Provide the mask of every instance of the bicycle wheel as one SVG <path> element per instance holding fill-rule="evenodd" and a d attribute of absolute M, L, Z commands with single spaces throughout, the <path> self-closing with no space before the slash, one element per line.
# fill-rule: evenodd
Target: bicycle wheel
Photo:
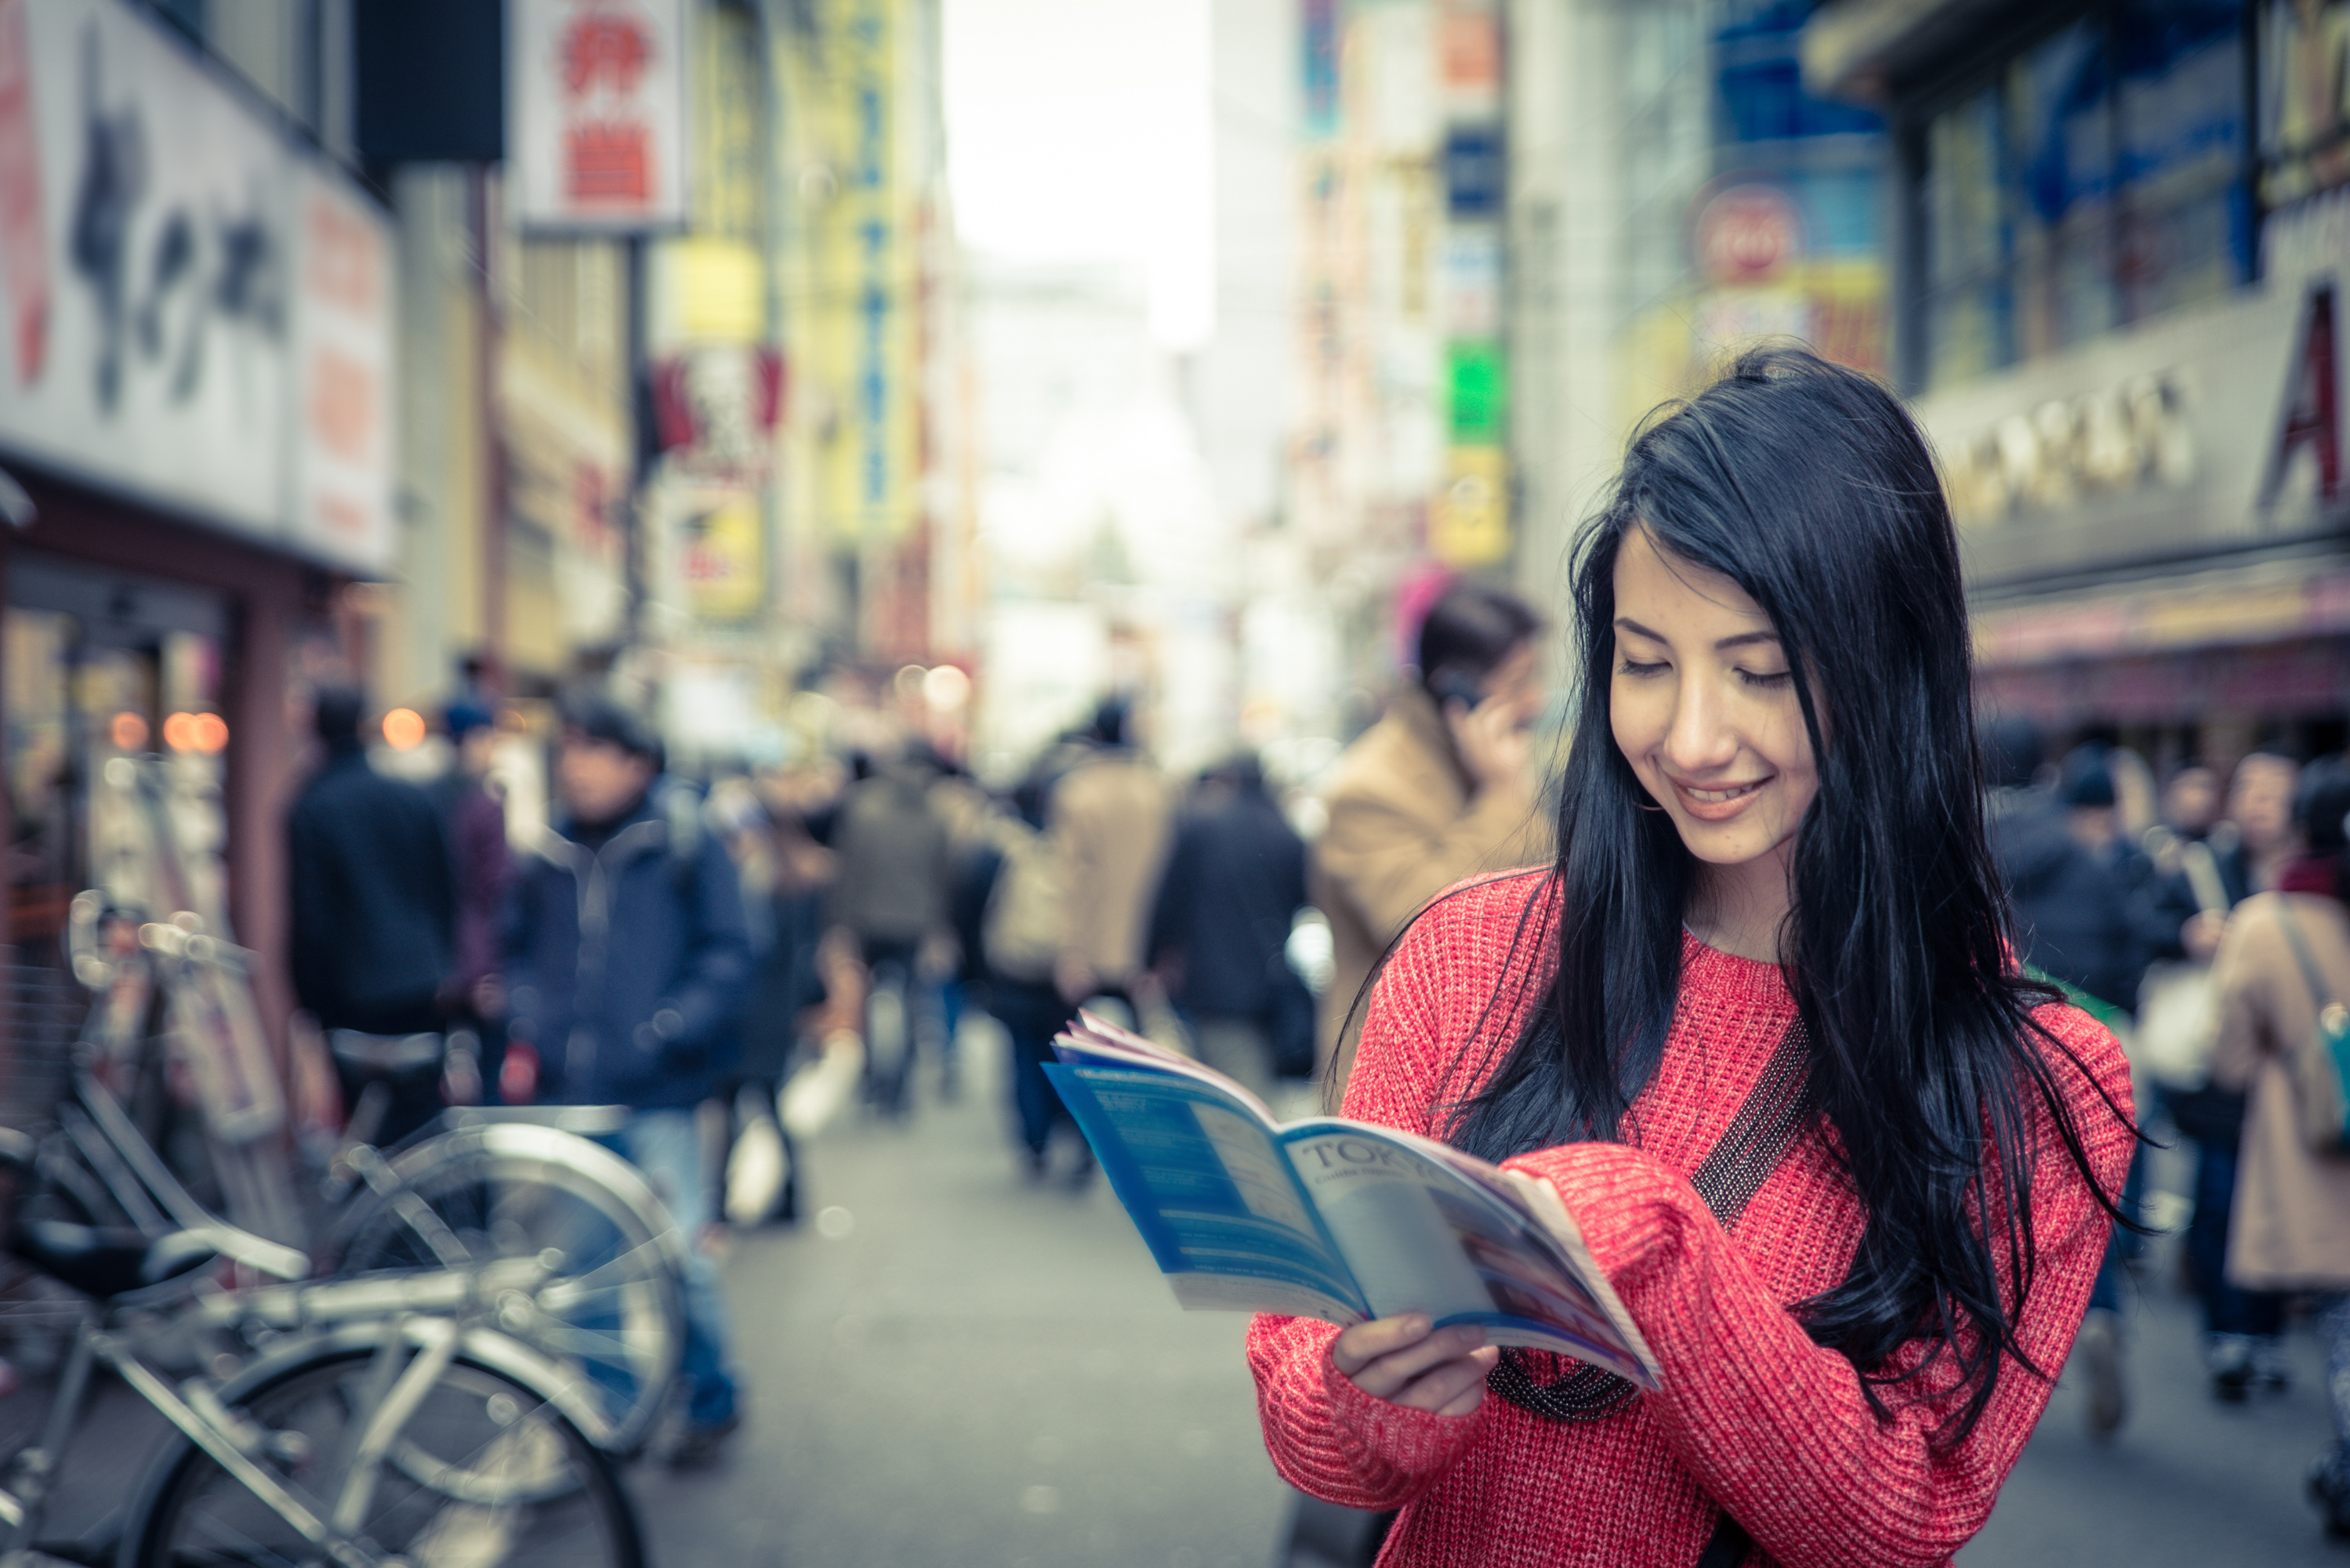
<path fill-rule="evenodd" d="M 482 1366 L 459 1360 L 448 1366 L 405 1420 L 391 1449 L 362 1480 L 356 1534 L 418 1568 L 643 1568 L 639 1526 L 608 1458 L 526 1385 Z M 119 1568 L 208 1568 L 231 1563 L 266 1568 L 316 1568 L 323 1552 L 195 1446 L 182 1439 L 148 1508 L 125 1534 Z M 331 1347 L 298 1363 L 239 1402 L 238 1411 L 265 1433 L 270 1471 L 333 1511 L 349 1485 L 348 1461 L 367 1420 L 365 1385 L 374 1357 L 367 1351 Z"/>
<path fill-rule="evenodd" d="M 621 1455 L 634 1453 L 650 1435 L 676 1375 L 683 1349 L 682 1243 L 666 1213 L 634 1169 L 598 1145 L 553 1127 L 497 1123 L 441 1135 L 405 1150 L 391 1161 L 391 1189 L 363 1189 L 341 1219 L 328 1248 L 333 1276 L 466 1266 L 503 1258 L 559 1252 L 558 1273 L 526 1301 L 501 1303 L 499 1328 L 577 1373 L 595 1389 L 606 1429 L 588 1434 L 600 1445 Z"/>

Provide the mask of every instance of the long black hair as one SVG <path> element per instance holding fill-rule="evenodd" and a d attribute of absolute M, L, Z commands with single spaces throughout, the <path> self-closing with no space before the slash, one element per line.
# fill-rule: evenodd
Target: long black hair
<path fill-rule="evenodd" d="M 2107 1210 L 2057 1074 L 2087 1070 L 2030 1016 L 2056 993 L 2012 971 L 2006 905 L 1981 819 L 1982 771 L 1972 715 L 1969 629 L 1952 522 L 1927 444 L 1898 401 L 1872 379 L 1794 348 L 1750 351 L 1714 386 L 1648 426 L 1632 443 L 1616 493 L 1579 544 L 1573 587 L 1582 700 L 1562 782 L 1555 863 L 1538 905 L 1555 950 L 1513 973 L 1492 1013 L 1505 1021 L 1482 1053 L 1467 1052 L 1441 1097 L 1492 1068 L 1477 1093 L 1439 1100 L 1438 1121 L 1457 1146 L 1492 1159 L 1560 1143 L 1637 1137 L 1632 1103 L 1657 1070 L 1676 1009 L 1685 909 L 1698 872 L 1669 815 L 1655 809 L 1610 733 L 1615 563 L 1628 534 L 1643 529 L 1661 552 L 1734 581 L 1768 616 L 1786 655 L 1821 782 L 1798 829 L 1781 962 L 1810 1042 L 1810 1092 L 1867 1220 L 1847 1278 L 1800 1309 L 1812 1338 L 1849 1356 L 1880 1414 L 1881 1392 L 1951 1357 L 1965 1397 L 1941 1428 L 1952 1443 L 1972 1431 L 2008 1355 L 2033 1372 L 2015 1332 L 2033 1270 L 2030 1106 L 2035 1097 L 2054 1117 L 2067 1155 Z M 1922 1336 L 1930 1351 L 1908 1374 L 1887 1370 L 1897 1350 Z"/>

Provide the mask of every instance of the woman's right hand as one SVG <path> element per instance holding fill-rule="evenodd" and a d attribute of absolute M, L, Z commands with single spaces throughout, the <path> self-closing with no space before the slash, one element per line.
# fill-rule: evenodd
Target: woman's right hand
<path fill-rule="evenodd" d="M 1357 1324 L 1343 1331 L 1332 1344 L 1331 1357 L 1337 1369 L 1363 1391 L 1383 1401 L 1450 1417 L 1467 1416 L 1480 1407 L 1485 1397 L 1485 1376 L 1499 1358 L 1499 1348 L 1486 1345 L 1484 1329 L 1470 1324 L 1432 1332 L 1431 1321 L 1425 1314 L 1407 1314 Z"/>

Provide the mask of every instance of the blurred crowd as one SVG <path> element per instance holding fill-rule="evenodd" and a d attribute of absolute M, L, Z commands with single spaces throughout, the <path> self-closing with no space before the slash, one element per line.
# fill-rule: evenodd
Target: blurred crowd
<path fill-rule="evenodd" d="M 2121 747 L 2085 743 L 2050 763 L 2029 722 L 2007 719 L 1988 730 L 1990 837 L 2010 888 L 2022 961 L 2105 1020 L 2127 1044 L 2137 1072 L 2139 1116 L 2151 1138 L 2132 1175 L 2129 1202 L 2158 1220 L 2187 1215 L 2179 1265 L 2200 1310 L 2210 1396 L 2233 1404 L 2286 1386 L 2282 1335 L 2292 1310 L 2310 1310 L 2328 1347 L 2328 1385 L 2341 1430 L 2350 1431 L 2350 1320 L 2340 1296 L 2297 1294 L 2304 1282 L 2350 1272 L 2350 1173 L 2325 1154 L 2344 1131 L 2298 1126 L 2296 1082 L 2310 1073 L 2309 1053 L 2345 1034 L 2339 999 L 2350 999 L 2350 919 L 2345 912 L 2350 761 L 2254 749 L 2226 771 L 2189 763 L 2158 783 L 2142 758 Z M 2127 1417 L 2122 1330 L 2125 1285 L 2142 1238 L 2116 1231 L 2078 1346 L 2089 1373 L 2091 1432 L 2108 1437 Z M 2337 1526 L 2350 1521 L 2350 1478 L 2338 1449 L 2312 1473 L 2312 1494 Z M 2149 1150 L 2180 1151 L 2163 1204 L 2147 1203 Z"/>
<path fill-rule="evenodd" d="M 1009 788 L 989 790 L 930 733 L 879 704 L 839 713 L 785 765 L 675 771 L 647 717 L 600 691 L 565 702 L 547 758 L 546 810 L 511 811 L 494 759 L 515 736 L 479 690 L 463 690 L 441 716 L 448 767 L 426 783 L 370 762 L 367 703 L 357 691 L 323 691 L 313 706 L 319 762 L 287 814 L 295 986 L 307 1016 L 311 1118 L 377 1145 L 409 1137 L 451 1104 L 622 1106 L 630 1116 L 607 1141 L 647 1173 L 686 1233 L 797 1219 L 804 1206 L 806 1136 L 843 1114 L 900 1121 L 970 1089 L 960 1045 L 976 1014 L 992 1016 L 1010 1047 L 1004 1116 L 1019 1171 L 1035 1183 L 1087 1184 L 1095 1165 L 1044 1072 L 1055 1037 L 1082 1009 L 1197 1056 L 1286 1111 L 1342 1092 L 1363 981 L 1406 920 L 1449 883 L 1547 857 L 1533 750 L 1546 699 L 1538 670 L 1539 616 L 1508 593 L 1462 581 L 1440 596 L 1422 618 L 1416 665 L 1383 715 L 1305 796 L 1244 751 L 1180 779 L 1152 761 L 1134 700 L 1113 692 L 1034 758 Z M 689 1290 L 686 1459 L 721 1443 L 738 1420 L 723 1305 L 706 1251 L 696 1250 Z"/>

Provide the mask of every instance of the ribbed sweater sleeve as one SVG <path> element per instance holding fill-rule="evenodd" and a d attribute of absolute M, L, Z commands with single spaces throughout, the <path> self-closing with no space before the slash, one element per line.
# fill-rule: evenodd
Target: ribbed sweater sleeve
<path fill-rule="evenodd" d="M 1279 1473 L 1300 1490 L 1351 1508 L 1390 1509 L 1413 1500 L 1449 1469 L 1474 1440 L 1487 1410 L 1455 1418 L 1413 1410 L 1367 1396 L 1331 1363 L 1328 1347 L 1339 1330 L 1312 1320 L 1260 1315 L 1251 1326 L 1248 1345 L 1270 1455 Z M 1428 1091 L 1449 1074 L 1441 1045 L 1447 1039 L 1423 961 L 1435 958 L 1430 925 L 1409 932 L 1372 990 L 1360 1048 L 1341 1109 L 1347 1116 L 1429 1133 Z M 1507 873 L 1470 886 L 1534 881 L 1528 873 Z"/>
<path fill-rule="evenodd" d="M 1980 1422 L 1966 1441 L 1944 1450 L 1931 1439 L 1954 1406 L 1945 1376 L 1930 1399 L 1906 1386 L 1885 1391 L 1892 1417 L 1880 1420 L 1866 1404 L 1855 1367 L 1841 1353 L 1814 1345 L 1708 1210 L 1687 1178 L 1641 1151 L 1616 1145 L 1583 1145 L 1541 1151 L 1509 1163 L 1553 1182 L 1576 1217 L 1596 1256 L 1662 1365 L 1663 1388 L 1643 1397 L 1676 1458 L 1783 1568 L 1831 1563 L 1941 1564 L 1981 1528 L 2050 1396 L 2052 1384 L 2010 1359 Z M 2020 1325 L 2021 1349 L 2051 1379 L 2068 1355 L 2106 1244 L 2111 1221 L 2082 1182 L 2064 1179 L 2071 1171 L 2050 1116 L 2039 1120 L 2033 1206 L 2036 1269 Z M 2126 1132 L 2109 1121 L 2085 1127 L 2101 1182 L 2117 1192 L 2130 1153 Z M 2042 1019 L 2069 1048 L 2081 1053 L 2103 1030 L 2074 1010 L 2050 1008 Z M 2105 1086 L 2127 1106 L 2126 1077 Z"/>

